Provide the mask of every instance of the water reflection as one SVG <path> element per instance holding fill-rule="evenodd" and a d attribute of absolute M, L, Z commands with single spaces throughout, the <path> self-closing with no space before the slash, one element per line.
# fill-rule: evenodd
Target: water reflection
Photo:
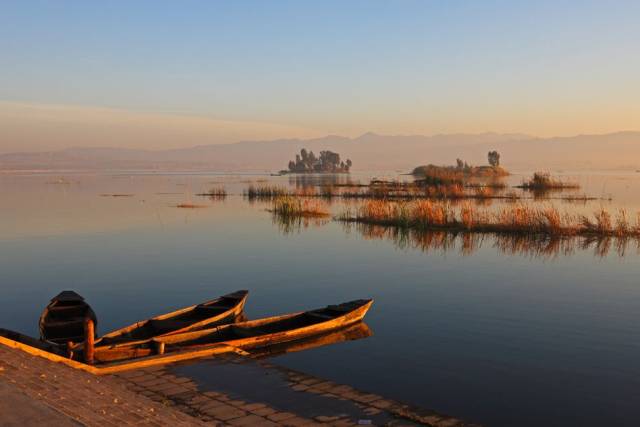
<path fill-rule="evenodd" d="M 341 186 L 360 185 L 360 181 L 352 178 L 350 174 L 295 174 L 293 175 L 289 175 L 289 185 L 297 189 L 304 188 L 322 186 L 335 186 L 337 185 Z"/>
<path fill-rule="evenodd" d="M 271 346 L 250 351 L 251 357 L 256 358 L 263 358 L 277 356 L 285 354 L 314 349 L 325 346 L 344 342 L 358 340 L 370 337 L 373 333 L 369 326 L 362 321 L 352 326 L 323 335 L 301 340 Z"/>
<path fill-rule="evenodd" d="M 578 251 L 593 251 L 593 256 L 604 257 L 613 252 L 619 257 L 623 257 L 635 248 L 635 253 L 640 253 L 640 240 L 632 238 L 616 237 L 562 237 L 526 234 L 502 234 L 474 233 L 439 231 L 423 231 L 367 224 L 347 223 L 343 227 L 347 233 L 357 232 L 366 239 L 379 240 L 389 240 L 397 247 L 404 250 L 420 250 L 424 252 L 456 252 L 464 256 L 472 255 L 483 247 L 492 247 L 498 250 L 500 254 L 509 255 L 516 255 L 547 259 L 551 259 L 561 256 L 573 255 Z"/>
<path fill-rule="evenodd" d="M 324 217 L 306 217 L 287 215 L 282 215 L 276 212 L 272 212 L 272 223 L 277 226 L 279 231 L 284 235 L 296 234 L 301 232 L 301 231 L 310 227 L 317 227 L 325 225 L 330 222 L 330 218 Z"/>

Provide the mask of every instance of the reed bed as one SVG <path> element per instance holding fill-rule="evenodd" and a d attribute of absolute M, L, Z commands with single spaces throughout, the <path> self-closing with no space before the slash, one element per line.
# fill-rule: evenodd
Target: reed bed
<path fill-rule="evenodd" d="M 508 176 L 509 172 L 498 166 L 472 166 L 468 165 L 462 166 L 445 166 L 428 165 L 416 167 L 412 172 L 412 175 L 420 177 L 421 182 L 428 185 L 433 185 L 455 183 L 462 183 L 473 177 L 486 178 Z"/>
<path fill-rule="evenodd" d="M 497 211 L 477 208 L 469 203 L 465 203 L 457 207 L 446 201 L 417 200 L 407 201 L 368 200 L 355 207 L 348 207 L 335 218 L 341 221 L 380 225 L 421 230 L 436 230 L 478 232 L 509 234 L 532 234 L 552 236 L 608 236 L 640 238 L 640 215 L 632 221 L 623 209 L 613 215 L 604 209 L 600 209 L 591 216 L 563 213 L 553 206 L 538 207 L 519 203 L 503 207 Z"/>
<path fill-rule="evenodd" d="M 289 195 L 289 191 L 286 187 L 270 185 L 263 185 L 257 186 L 252 184 L 244 191 L 244 195 L 250 199 L 271 199 L 275 198 Z"/>
<path fill-rule="evenodd" d="M 393 186 L 381 185 L 371 186 L 364 190 L 355 191 L 351 190 L 343 191 L 332 196 L 335 197 L 356 199 L 385 199 L 389 200 L 396 199 L 400 200 L 423 199 L 446 199 L 453 200 L 476 199 L 519 199 L 522 197 L 513 191 L 505 195 L 503 192 L 496 192 L 495 187 L 478 185 L 471 187 L 467 187 L 461 184 L 447 184 L 420 186 L 413 184 L 408 184 L 400 186 Z"/>
<path fill-rule="evenodd" d="M 304 199 L 288 196 L 280 196 L 274 200 L 271 210 L 273 214 L 283 217 L 326 217 L 330 216 L 330 212 L 325 204 L 318 200 L 308 199 Z"/>
<path fill-rule="evenodd" d="M 523 182 L 518 188 L 535 191 L 563 190 L 566 189 L 579 189 L 580 185 L 576 183 L 562 181 L 552 177 L 549 173 L 537 172 L 528 180 Z"/>
<path fill-rule="evenodd" d="M 428 185 L 418 182 L 383 181 L 372 180 L 369 185 L 351 186 L 337 185 L 303 186 L 293 189 L 281 186 L 265 185 L 251 185 L 243 193 L 250 201 L 257 200 L 271 200 L 284 196 L 306 198 L 319 198 L 330 200 L 339 198 L 344 199 L 401 200 L 417 200 L 421 199 L 440 200 L 493 200 L 518 201 L 528 197 L 524 197 L 518 192 L 512 190 L 506 191 L 506 184 L 493 182 L 468 184 L 454 183 Z M 561 199 L 571 202 L 585 202 L 597 199 L 583 195 L 566 195 Z M 535 190 L 533 199 L 538 200 L 552 200 L 541 190 Z M 573 185 L 564 182 L 563 185 Z"/>

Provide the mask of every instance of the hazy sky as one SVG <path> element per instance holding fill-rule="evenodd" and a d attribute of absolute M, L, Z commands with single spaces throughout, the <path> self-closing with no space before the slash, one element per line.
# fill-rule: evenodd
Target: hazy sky
<path fill-rule="evenodd" d="M 640 129 L 640 1 L 325 1 L 112 1 L 104 2 L 60 1 L 35 2 L 14 0 L 0 2 L 0 151 L 35 150 L 78 145 L 107 145 L 157 148 L 283 136 L 315 136 L 329 133 L 355 135 L 371 130 L 379 133 L 520 132 L 546 136 Z"/>

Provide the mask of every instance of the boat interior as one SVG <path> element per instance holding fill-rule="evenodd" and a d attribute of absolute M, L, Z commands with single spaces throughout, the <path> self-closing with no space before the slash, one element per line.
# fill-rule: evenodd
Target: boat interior
<path fill-rule="evenodd" d="M 337 318 L 357 309 L 368 303 L 370 300 L 357 300 L 337 305 L 333 305 L 320 309 L 305 312 L 289 316 L 285 316 L 266 322 L 255 325 L 250 322 L 235 324 L 220 328 L 207 335 L 187 341 L 176 343 L 172 343 L 171 346 L 184 346 L 204 344 L 254 337 L 284 332 L 318 324 Z"/>
<path fill-rule="evenodd" d="M 135 328 L 130 331 L 117 336 L 103 338 L 100 342 L 101 344 L 108 345 L 130 340 L 143 340 L 168 333 L 191 325 L 222 314 L 236 306 L 240 298 L 234 298 L 225 296 L 218 299 L 210 304 L 200 304 L 188 311 L 166 319 L 151 319 L 144 321 L 140 327 Z"/>
<path fill-rule="evenodd" d="M 60 298 L 46 308 L 46 313 L 41 324 L 41 332 L 48 341 L 61 344 L 65 344 L 69 341 L 80 342 L 84 340 L 84 321 L 87 316 L 91 317 L 95 321 L 95 317 L 86 303 L 82 300 L 70 298 L 68 299 Z"/>

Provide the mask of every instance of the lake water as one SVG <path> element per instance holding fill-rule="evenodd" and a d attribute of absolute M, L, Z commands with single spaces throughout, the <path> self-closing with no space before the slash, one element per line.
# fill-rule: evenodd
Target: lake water
<path fill-rule="evenodd" d="M 37 318 L 49 299 L 63 289 L 74 289 L 85 297 L 97 313 L 99 332 L 239 289 L 251 290 L 245 313 L 252 318 L 312 308 L 359 298 L 376 299 L 366 320 L 374 335 L 364 339 L 276 357 L 278 364 L 473 421 L 495 426 L 582 425 L 637 425 L 640 418 L 640 332 L 636 324 L 640 311 L 640 256 L 635 242 L 627 242 L 623 252 L 617 242 L 560 243 L 557 249 L 501 242 L 489 236 L 468 246 L 464 236 L 409 239 L 327 221 L 287 229 L 272 218 L 265 203 L 250 203 L 240 195 L 250 181 L 267 180 L 284 185 L 297 185 L 294 178 L 251 175 L 187 174 L 0 174 L 0 326 L 37 336 Z M 613 211 L 622 207 L 633 213 L 640 210 L 640 174 L 603 172 L 590 174 L 566 173 L 567 178 L 581 182 L 581 192 L 601 199 L 581 204 L 545 200 L 569 211 L 592 212 L 601 206 Z M 195 195 L 220 184 L 231 194 L 224 200 L 209 200 Z M 174 205 L 185 201 L 205 205 L 203 209 L 179 209 Z M 374 174 L 355 175 L 352 179 L 366 180 Z M 521 181 L 521 176 L 509 177 L 511 184 Z M 111 197 L 104 194 L 131 194 L 127 197 Z"/>

